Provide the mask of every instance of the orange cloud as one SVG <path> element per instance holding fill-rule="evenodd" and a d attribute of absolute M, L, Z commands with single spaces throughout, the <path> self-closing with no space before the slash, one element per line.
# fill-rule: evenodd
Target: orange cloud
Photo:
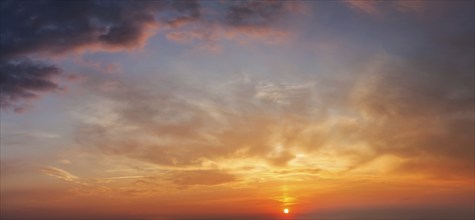
<path fill-rule="evenodd" d="M 237 181 L 236 180 L 236 176 L 230 174 L 223 171 L 215 170 L 185 170 L 183 171 L 177 171 L 172 173 L 168 178 L 175 186 L 180 187 L 185 187 L 195 185 L 214 185 Z"/>

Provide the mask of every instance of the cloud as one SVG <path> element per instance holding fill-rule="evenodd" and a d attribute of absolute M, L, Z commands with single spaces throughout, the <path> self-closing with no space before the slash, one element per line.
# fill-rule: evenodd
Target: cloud
<path fill-rule="evenodd" d="M 138 88 L 126 83 L 113 83 L 121 88 L 113 92 L 101 91 L 93 93 L 101 96 L 86 113 L 90 119 L 81 122 L 76 132 L 78 142 L 92 151 L 115 157 L 125 157 L 166 167 L 195 168 L 222 168 L 246 158 L 269 167 L 282 168 L 304 165 L 326 172 L 356 172 L 358 168 L 379 160 L 388 163 L 388 172 L 412 173 L 419 172 L 441 176 L 449 170 L 463 169 L 456 175 L 462 177 L 471 172 L 473 145 L 473 86 L 470 69 L 466 69 L 472 55 L 465 49 L 471 42 L 455 37 L 456 41 L 436 40 L 427 43 L 438 45 L 437 50 L 454 52 L 457 59 L 450 61 L 439 55 L 427 56 L 423 50 L 404 59 L 382 53 L 370 58 L 362 69 L 348 69 L 356 74 L 344 84 L 336 79 L 319 82 L 282 82 L 271 80 L 257 81 L 247 77 L 225 83 L 212 90 L 206 90 L 176 81 L 167 81 L 158 90 L 152 91 L 145 84 Z M 441 171 L 425 168 L 433 165 L 440 158 L 448 168 Z M 406 169 L 407 164 L 418 164 L 419 170 Z M 324 161 L 327 154 L 341 163 Z M 396 160 L 388 160 L 384 158 L 399 158 Z M 302 154 L 308 157 L 301 158 L 297 156 Z"/>
<path fill-rule="evenodd" d="M 157 12 L 166 11 L 176 12 L 175 16 L 161 18 L 165 20 L 171 20 L 177 17 L 199 17 L 198 9 L 199 5 L 191 0 L 186 3 L 158 1 L 83 1 L 68 3 L 53 1 L 43 1 L 27 3 L 15 1 L 3 1 L 2 6 L 2 57 L 9 58 L 34 53 L 57 54 L 85 48 L 120 49 L 134 48 L 142 45 L 146 39 L 151 26 L 157 25 Z"/>
<path fill-rule="evenodd" d="M 74 61 L 79 65 L 80 65 L 84 67 L 88 67 L 99 72 L 110 74 L 117 74 L 122 72 L 122 69 L 120 64 L 116 62 L 103 62 L 95 60 L 79 58 Z"/>
<path fill-rule="evenodd" d="M 440 2 L 434 2 L 437 4 L 427 4 L 427 1 L 419 0 L 406 0 L 384 1 L 376 1 L 354 0 L 347 0 L 343 2 L 350 8 L 356 11 L 377 17 L 382 17 L 394 12 L 410 14 L 421 14 L 433 9 L 434 8 L 438 8 L 447 3 L 442 1 Z M 451 3 L 441 7 L 451 6 Z"/>
<path fill-rule="evenodd" d="M 55 177 L 62 180 L 70 182 L 76 182 L 79 178 L 76 176 L 66 171 L 59 168 L 46 166 L 48 167 L 42 167 L 39 171 L 50 176 Z"/>
<path fill-rule="evenodd" d="M 18 77 L 19 73 L 8 66 L 12 63 L 16 63 L 16 68 L 23 69 L 33 68 L 31 62 L 22 61 L 30 57 L 60 56 L 69 53 L 81 53 L 87 51 L 116 51 L 133 49 L 143 47 L 148 39 L 160 28 L 173 30 L 167 34 L 167 38 L 176 42 L 188 42 L 193 39 L 202 42 L 200 48 L 216 51 L 221 50 L 216 40 L 223 39 L 245 42 L 250 38 L 261 40 L 265 42 L 278 43 L 288 38 L 289 33 L 270 26 L 285 13 L 298 12 L 298 4 L 294 2 L 266 1 L 254 1 L 228 2 L 209 4 L 206 9 L 197 1 L 101 1 L 89 0 L 65 3 L 57 1 L 38 1 L 26 3 L 19 1 L 2 1 L 1 14 L 2 18 L 1 37 L 2 77 L 9 79 Z M 9 90 L 7 94 L 9 98 L 1 104 L 3 109 L 15 108 L 19 112 L 20 108 L 13 106 L 19 102 L 32 96 L 38 97 L 34 87 L 27 87 L 15 90 Z M 41 90 L 47 92 L 59 87 L 51 78 L 30 70 L 27 74 L 41 80 L 44 86 Z M 38 59 L 34 65 L 53 68 L 57 71 L 61 71 L 60 67 L 44 63 Z M 202 28 L 190 30 L 186 29 L 179 31 L 175 30 L 190 23 Z M 213 17 L 212 13 L 202 14 L 211 10 L 219 11 L 218 16 Z M 114 66 L 106 67 L 105 71 L 116 70 Z M 42 71 L 53 72 L 46 69 L 42 67 Z"/>
<path fill-rule="evenodd" d="M 226 22 L 232 26 L 264 26 L 268 25 L 278 18 L 284 13 L 288 12 L 289 8 L 285 6 L 289 3 L 282 1 L 236 1 L 232 2 L 228 2 L 226 14 Z"/>
<path fill-rule="evenodd" d="M 242 44 L 247 44 L 253 42 L 263 43 L 272 45 L 286 43 L 294 36 L 288 27 L 278 25 L 289 15 L 293 15 L 304 14 L 302 7 L 302 3 L 295 1 L 291 2 L 279 1 L 232 1 L 228 2 L 223 2 L 207 9 L 213 12 L 208 14 L 203 13 L 203 18 L 195 21 L 192 25 L 174 29 L 169 31 L 166 35 L 166 38 L 177 43 L 196 44 L 196 48 L 213 52 L 222 52 L 222 41 L 233 41 Z"/>
<path fill-rule="evenodd" d="M 419 0 L 413 0 L 409 1 L 405 0 L 398 0 L 400 1 L 395 1 L 394 4 L 397 9 L 403 12 L 414 12 L 418 13 L 422 12 L 426 9 L 427 5 L 425 4 L 429 3 L 427 1 Z"/>
<path fill-rule="evenodd" d="M 182 44 L 192 44 L 197 50 L 212 52 L 222 52 L 223 48 L 222 43 L 224 41 L 231 41 L 236 42 L 242 45 L 250 44 L 254 42 L 263 43 L 269 45 L 277 45 L 287 43 L 294 36 L 291 32 L 286 30 L 264 26 L 222 26 L 219 24 L 203 24 L 192 27 L 194 28 L 184 28 L 171 31 L 166 34 L 167 39 L 174 42 Z"/>
<path fill-rule="evenodd" d="M 295 157 L 292 146 L 299 144 L 293 141 L 300 141 L 297 136 L 310 125 L 303 122 L 305 117 L 314 118 L 311 114 L 312 104 L 306 104 L 313 99 L 313 84 L 282 84 L 284 89 L 278 91 L 283 97 L 280 101 L 286 104 L 266 100 L 256 95 L 262 83 L 236 81 L 225 85 L 220 95 L 171 81 L 151 94 L 151 90 L 125 85 L 113 93 L 100 90 L 101 85 L 97 85 L 95 93 L 102 96 L 97 103 L 91 101 L 88 114 L 81 113 L 81 121 L 76 133 L 76 139 L 82 145 L 112 156 L 123 156 L 153 163 L 164 166 L 183 167 L 200 167 L 208 161 L 215 161 L 220 159 L 254 157 L 276 166 L 283 166 Z M 307 131 L 305 139 L 312 140 L 312 131 Z M 270 85 L 280 84 L 272 82 L 265 82 Z M 88 91 L 94 91 L 92 87 Z"/>
<path fill-rule="evenodd" d="M 230 29 L 223 33 L 225 39 L 233 40 L 242 43 L 246 43 L 252 40 L 256 40 L 268 44 L 282 44 L 288 42 L 291 38 L 293 34 L 289 31 L 284 30 L 276 28 L 265 27 L 245 26 L 241 26 L 233 29 Z"/>
<path fill-rule="evenodd" d="M 185 187 L 196 185 L 216 185 L 226 183 L 233 182 L 237 180 L 235 176 L 226 172 L 218 170 L 186 170 L 184 171 L 175 171 L 170 174 L 167 178 L 176 186 L 180 188 Z"/>
<path fill-rule="evenodd" d="M 463 173 L 471 171 L 473 138 L 473 30 L 459 20 L 448 20 L 470 29 L 448 32 L 442 28 L 432 30 L 430 39 L 423 38 L 403 55 L 390 55 L 383 51 L 368 58 L 363 66 L 348 62 L 344 79 L 334 75 L 317 79 L 323 82 L 318 84 L 295 73 L 295 78 L 303 77 L 293 82 L 283 82 L 273 78 L 266 80 L 241 79 L 210 86 L 206 89 L 171 79 L 161 79 L 160 84 L 135 86 L 124 81 L 111 81 L 91 80 L 84 85 L 92 97 L 85 105 L 86 111 L 78 112 L 79 124 L 75 132 L 77 142 L 92 152 L 114 157 L 123 157 L 162 166 L 198 169 L 225 166 L 225 162 L 250 158 L 269 167 L 287 167 L 298 162 L 321 170 L 356 170 L 360 166 L 391 156 L 402 159 L 398 171 L 411 172 L 406 164 L 417 164 L 422 171 L 437 172 L 426 168 L 440 158 L 452 169 L 464 168 Z M 245 2 L 221 6 L 227 9 L 217 17 L 224 18 L 224 23 L 215 20 L 185 21 L 196 22 L 198 29 L 172 29 L 166 37 L 179 42 L 214 41 L 219 38 L 233 38 L 232 33 L 242 34 L 241 30 L 274 30 L 272 24 L 285 7 L 273 2 L 269 10 L 258 3 Z M 308 158 L 321 157 L 325 153 L 345 161 L 336 169 L 319 160 L 303 159 L 296 155 L 307 154 Z M 176 14 L 187 14 L 190 19 L 202 14 L 183 6 L 185 11 L 176 6 Z M 359 57 L 361 52 L 346 51 L 350 56 Z M 216 29 L 200 29 L 206 25 L 216 25 Z M 161 21 L 176 23 L 162 16 Z"/>
<path fill-rule="evenodd" d="M 475 96 L 473 92 L 474 87 L 473 74 L 474 70 L 473 61 L 474 57 L 472 48 L 475 46 L 473 40 L 473 30 L 456 34 L 448 34 L 434 33 L 435 37 L 419 47 L 430 48 L 424 51 L 417 47 L 404 59 L 381 55 L 368 64 L 368 68 L 361 71 L 366 73 L 355 84 L 351 97 L 352 107 L 359 112 L 365 119 L 357 125 L 357 132 L 352 130 L 352 134 L 369 143 L 374 151 L 373 155 L 367 155 L 366 160 L 372 160 L 382 155 L 394 155 L 407 159 L 398 171 L 414 172 L 419 169 L 441 177 L 441 173 L 452 176 L 448 170 L 453 170 L 459 176 L 465 176 L 469 173 L 473 173 L 473 151 L 474 140 L 473 136 L 475 119 L 473 115 Z M 438 167 L 437 161 L 444 161 L 444 168 L 436 169 L 427 169 Z M 414 165 L 414 169 L 409 168 Z"/>
<path fill-rule="evenodd" d="M 298 98 L 307 95 L 304 93 L 309 92 L 310 88 L 315 85 L 309 84 L 293 84 L 295 85 L 285 83 L 277 84 L 270 82 L 263 81 L 256 85 L 256 93 L 255 97 L 258 99 L 277 103 L 283 105 L 289 105 Z"/>
<path fill-rule="evenodd" d="M 297 169 L 282 170 L 274 171 L 274 173 L 284 175 L 305 174 L 308 175 L 313 175 L 317 174 L 321 172 L 321 170 L 317 168 L 295 168 Z"/>
<path fill-rule="evenodd" d="M 16 59 L 12 60 L 2 60 L 0 64 L 0 68 L 3 72 L 0 76 L 1 100 L 1 108 L 12 108 L 16 112 L 20 112 L 24 109 L 25 105 L 19 102 L 20 101 L 31 99 L 38 98 L 40 93 L 57 91 L 61 90 L 60 85 L 53 80 L 60 75 L 62 71 L 58 67 L 29 59 Z"/>
<path fill-rule="evenodd" d="M 47 1 L 24 2 L 18 1 L 1 1 L 1 31 L 0 54 L 2 58 L 1 68 L 2 76 L 2 109 L 13 109 L 18 112 L 22 109 L 18 103 L 23 100 L 38 96 L 38 92 L 45 92 L 57 90 L 60 86 L 51 78 L 60 74 L 61 68 L 38 60 L 34 62 L 26 58 L 33 56 L 57 56 L 66 53 L 89 50 L 94 51 L 112 51 L 137 48 L 143 46 L 147 39 L 154 34 L 160 22 L 164 24 L 180 20 L 197 18 L 199 14 L 199 4 L 194 1 L 179 2 L 173 1 L 77 1 L 73 2 Z M 174 12 L 172 16 L 159 17 L 162 20 L 157 20 L 157 13 L 162 11 Z"/>
<path fill-rule="evenodd" d="M 324 175 L 329 172 L 357 173 L 359 168 L 370 166 L 372 174 L 380 172 L 412 174 L 419 173 L 440 177 L 452 170 L 458 177 L 469 178 L 473 168 L 473 109 L 473 26 L 463 24 L 461 30 L 449 32 L 441 28 L 428 33 L 432 38 L 413 39 L 418 43 L 399 54 L 389 54 L 383 50 L 342 67 L 343 74 L 321 75 L 308 79 L 296 72 L 294 82 L 283 82 L 271 77 L 266 80 L 254 80 L 250 77 L 245 77 L 207 86 L 198 86 L 174 80 L 164 81 L 160 87 L 141 84 L 141 88 L 125 83 L 113 83 L 113 92 L 102 91 L 95 93 L 96 102 L 89 102 L 95 110 L 84 113 L 93 120 L 82 120 L 75 133 L 78 142 L 92 151 L 119 158 L 123 157 L 166 167 L 191 168 L 195 169 L 232 167 L 248 158 L 265 167 L 286 168 L 301 165 L 321 170 Z M 346 56 L 361 57 L 360 51 L 345 50 Z M 439 166 L 436 161 L 443 161 L 446 169 L 427 169 Z M 90 84 L 89 90 L 94 92 L 98 89 Z M 385 169 L 377 169 L 378 164 L 385 164 Z M 417 165 L 417 169 L 410 169 L 411 164 Z M 459 23 L 457 19 L 450 23 Z"/>
<path fill-rule="evenodd" d="M 381 9 L 377 6 L 382 2 L 377 1 L 373 1 L 355 0 L 347 0 L 343 2 L 346 4 L 351 8 L 355 10 L 360 11 L 367 14 L 375 16 L 381 16 L 382 14 Z"/>

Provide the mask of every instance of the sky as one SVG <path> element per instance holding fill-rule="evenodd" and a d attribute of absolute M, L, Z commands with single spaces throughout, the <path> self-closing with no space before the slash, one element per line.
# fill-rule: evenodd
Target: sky
<path fill-rule="evenodd" d="M 424 0 L 364 1 L 140 1 L 122 0 L 46 1 L 2 0 L 0 9 L 1 163 L 1 219 L 149 220 L 212 219 L 475 219 L 475 166 L 474 1 L 428 1 Z"/>

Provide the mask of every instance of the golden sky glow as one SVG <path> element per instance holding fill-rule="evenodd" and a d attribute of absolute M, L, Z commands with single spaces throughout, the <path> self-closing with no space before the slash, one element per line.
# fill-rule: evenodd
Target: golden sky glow
<path fill-rule="evenodd" d="M 1 1 L 1 16 L 1 219 L 145 219 L 474 219 L 474 121 L 474 1 L 468 1 L 293 1 Z"/>

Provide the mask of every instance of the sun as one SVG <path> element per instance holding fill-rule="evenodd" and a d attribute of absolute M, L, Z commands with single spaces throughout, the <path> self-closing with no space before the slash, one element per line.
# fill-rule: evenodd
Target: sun
<path fill-rule="evenodd" d="M 287 208 L 286 208 L 282 211 L 286 214 L 287 214 L 291 211 Z"/>

